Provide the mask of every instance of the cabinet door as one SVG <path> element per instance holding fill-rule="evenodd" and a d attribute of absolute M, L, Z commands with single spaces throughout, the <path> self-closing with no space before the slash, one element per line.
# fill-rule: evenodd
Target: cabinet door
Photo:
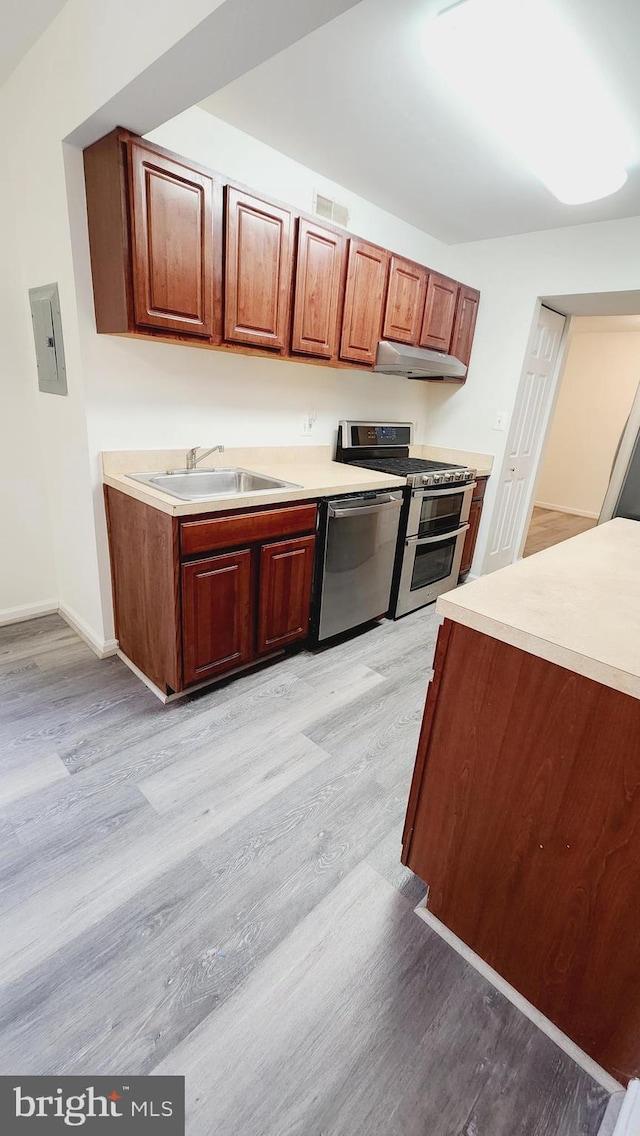
<path fill-rule="evenodd" d="M 212 178 L 131 141 L 128 146 L 130 170 L 134 311 L 135 325 L 179 332 L 184 335 L 212 338 L 218 329 L 214 327 L 214 300 L 219 289 L 214 287 L 214 255 L 218 265 L 221 260 L 221 186 Z"/>
<path fill-rule="evenodd" d="M 392 255 L 390 263 L 389 276 L 383 331 L 383 337 L 409 344 L 417 344 L 420 331 L 425 299 L 427 276 L 426 270 Z"/>
<path fill-rule="evenodd" d="M 336 357 L 338 346 L 338 318 L 347 238 L 304 219 L 300 219 L 298 233 L 297 258 L 291 349 L 295 352 L 328 358 Z"/>
<path fill-rule="evenodd" d="M 443 351 L 448 353 L 450 349 L 459 286 L 457 282 L 431 272 L 428 280 L 424 313 L 419 345 Z"/>
<path fill-rule="evenodd" d="M 183 655 L 184 685 L 195 682 L 246 663 L 253 657 L 251 563 L 251 553 L 248 549 L 182 565 Z"/>
<path fill-rule="evenodd" d="M 308 633 L 315 544 L 315 536 L 300 538 L 263 545 L 260 554 L 259 616 L 258 623 L 258 653 L 264 653 L 306 637 Z"/>
<path fill-rule="evenodd" d="M 340 356 L 344 360 L 369 365 L 375 362 L 377 344 L 380 337 L 384 293 L 386 282 L 389 254 L 384 250 L 377 248 L 357 239 L 350 239 Z"/>
<path fill-rule="evenodd" d="M 469 527 L 466 534 L 463 549 L 463 554 L 459 572 L 460 576 L 466 575 L 470 571 L 476 546 L 483 505 L 482 499 L 478 500 L 474 499 L 471 503 L 469 515 L 468 519 Z"/>
<path fill-rule="evenodd" d="M 460 285 L 455 317 L 451 347 L 451 354 L 468 366 L 471 354 L 480 295 L 479 291 Z"/>
<path fill-rule="evenodd" d="M 282 350 L 286 347 L 289 317 L 292 263 L 292 212 L 268 203 L 228 185 L 226 207 L 225 337 L 228 341 Z"/>

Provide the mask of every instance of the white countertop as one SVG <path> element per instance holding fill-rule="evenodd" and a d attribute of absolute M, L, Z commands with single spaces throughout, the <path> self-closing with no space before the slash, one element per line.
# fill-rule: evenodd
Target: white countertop
<path fill-rule="evenodd" d="M 405 479 L 331 461 L 331 447 L 314 447 L 231 448 L 206 458 L 199 467 L 204 469 L 237 466 L 261 474 L 297 484 L 300 488 L 275 489 L 271 491 L 194 501 L 184 501 L 127 477 L 126 473 L 184 468 L 185 451 L 149 451 L 103 452 L 103 483 L 173 516 L 194 516 L 199 514 L 315 499 L 343 493 L 400 488 L 406 485 Z"/>
<path fill-rule="evenodd" d="M 463 465 L 475 470 L 478 476 L 487 477 L 491 475 L 494 459 L 493 455 L 479 452 L 459 450 L 451 448 L 425 444 L 410 447 L 410 455 L 414 457 Z"/>
<path fill-rule="evenodd" d="M 441 615 L 636 698 L 640 698 L 640 522 L 617 518 L 496 572 L 486 575 L 438 598 L 436 609 Z"/>

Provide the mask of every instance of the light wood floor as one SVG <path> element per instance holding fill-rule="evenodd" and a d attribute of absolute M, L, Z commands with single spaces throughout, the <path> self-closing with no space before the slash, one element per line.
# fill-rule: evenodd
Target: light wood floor
<path fill-rule="evenodd" d="M 568 539 L 596 526 L 598 520 L 573 514 L 568 514 L 535 506 L 533 512 L 523 554 L 526 557 Z"/>
<path fill-rule="evenodd" d="M 399 864 L 401 829 L 437 626 L 430 608 L 321 653 L 301 653 L 256 673 L 164 708 L 116 658 L 99 662 L 57 616 L 0 629 L 0 852 L 2 903 L 0 911 L 0 1073 L 186 1074 L 188 1136 L 584 1136 L 595 1136 L 608 1095 L 412 912 L 424 887 Z"/>

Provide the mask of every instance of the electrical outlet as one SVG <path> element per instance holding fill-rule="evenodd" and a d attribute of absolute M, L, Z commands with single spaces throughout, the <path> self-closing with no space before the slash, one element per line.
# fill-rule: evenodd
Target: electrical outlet
<path fill-rule="evenodd" d="M 506 430 L 508 419 L 508 415 L 506 411 L 497 411 L 495 416 L 493 429 L 497 431 L 502 431 Z"/>
<path fill-rule="evenodd" d="M 317 416 L 317 411 L 311 411 L 303 417 L 302 424 L 302 436 L 308 436 L 313 434 Z"/>

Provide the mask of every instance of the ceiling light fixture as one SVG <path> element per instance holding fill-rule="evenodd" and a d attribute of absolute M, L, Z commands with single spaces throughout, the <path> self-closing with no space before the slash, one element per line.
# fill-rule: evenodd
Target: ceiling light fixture
<path fill-rule="evenodd" d="M 630 134 L 599 72 L 571 29 L 547 0 L 459 0 L 425 22 L 422 47 L 428 62 L 564 204 L 576 204 L 596 200 L 616 192 L 625 182 L 634 147 Z"/>

